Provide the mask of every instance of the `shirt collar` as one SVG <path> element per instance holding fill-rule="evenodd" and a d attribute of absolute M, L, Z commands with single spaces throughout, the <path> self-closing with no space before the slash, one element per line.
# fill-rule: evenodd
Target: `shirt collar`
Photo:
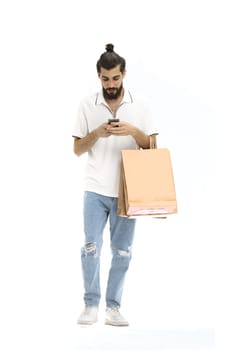
<path fill-rule="evenodd" d="M 124 89 L 124 93 L 123 100 L 122 98 L 121 104 L 126 103 L 132 103 L 133 101 L 133 99 L 131 93 L 128 91 L 130 90 Z M 96 98 L 95 104 L 107 104 L 104 98 L 102 90 L 98 92 Z"/>

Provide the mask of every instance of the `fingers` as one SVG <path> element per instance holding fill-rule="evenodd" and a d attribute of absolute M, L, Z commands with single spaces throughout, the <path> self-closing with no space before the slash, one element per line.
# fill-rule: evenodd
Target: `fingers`
<path fill-rule="evenodd" d="M 109 124 L 113 127 L 119 127 L 120 126 L 120 122 L 111 122 L 111 124 Z"/>
<path fill-rule="evenodd" d="M 131 134 L 131 125 L 125 122 L 121 122 L 121 121 L 119 122 L 111 122 L 111 124 L 105 124 L 105 126 L 104 126 L 107 133 L 108 133 L 111 135 L 122 136 L 126 136 Z"/>
<path fill-rule="evenodd" d="M 115 126 L 117 127 L 112 127 L 107 130 L 113 135 L 117 135 L 122 136 L 128 135 L 128 132 L 126 128 L 122 126 Z"/>

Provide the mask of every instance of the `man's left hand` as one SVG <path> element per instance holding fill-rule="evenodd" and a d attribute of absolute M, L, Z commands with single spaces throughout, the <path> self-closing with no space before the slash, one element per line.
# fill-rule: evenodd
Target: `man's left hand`
<path fill-rule="evenodd" d="M 135 127 L 132 125 L 128 123 L 121 121 L 119 122 L 112 122 L 110 126 L 108 128 L 108 132 L 113 135 L 118 136 L 126 136 L 130 135 L 133 136 L 135 132 Z"/>

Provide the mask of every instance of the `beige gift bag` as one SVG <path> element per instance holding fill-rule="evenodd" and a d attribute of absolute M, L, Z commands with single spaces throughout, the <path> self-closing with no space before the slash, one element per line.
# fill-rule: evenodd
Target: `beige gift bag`
<path fill-rule="evenodd" d="M 122 150 L 121 174 L 120 181 L 118 203 L 118 215 L 130 217 L 148 216 L 161 217 L 166 217 L 167 215 L 177 213 L 177 205 L 176 196 L 172 166 L 169 149 L 163 148 L 156 148 L 156 135 L 151 136 L 150 149 Z"/>

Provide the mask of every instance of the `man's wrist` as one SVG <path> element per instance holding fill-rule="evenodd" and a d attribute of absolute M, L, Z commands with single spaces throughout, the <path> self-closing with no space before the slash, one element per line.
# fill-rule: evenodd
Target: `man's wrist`
<path fill-rule="evenodd" d="M 138 134 L 138 132 L 139 130 L 135 127 L 134 126 L 131 130 L 131 136 L 135 138 L 137 138 Z"/>
<path fill-rule="evenodd" d="M 98 129 L 96 129 L 91 132 L 93 139 L 97 140 L 99 137 Z"/>

